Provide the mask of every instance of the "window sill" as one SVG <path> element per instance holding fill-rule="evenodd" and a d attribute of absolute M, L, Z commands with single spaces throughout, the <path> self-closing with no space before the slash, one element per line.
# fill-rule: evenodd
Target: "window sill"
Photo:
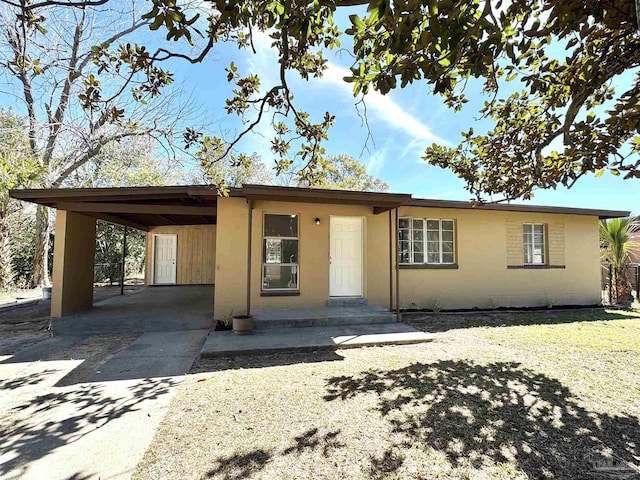
<path fill-rule="evenodd" d="M 260 296 L 263 297 L 274 297 L 295 296 L 300 296 L 300 291 L 298 290 L 296 291 L 261 291 Z"/>
<path fill-rule="evenodd" d="M 400 264 L 399 267 L 401 269 L 458 269 L 458 263 L 452 264 Z"/>
<path fill-rule="evenodd" d="M 510 269 L 564 269 L 567 267 L 564 265 L 548 265 L 544 264 L 540 265 L 534 264 L 530 264 L 532 265 L 508 265 L 507 268 Z"/>

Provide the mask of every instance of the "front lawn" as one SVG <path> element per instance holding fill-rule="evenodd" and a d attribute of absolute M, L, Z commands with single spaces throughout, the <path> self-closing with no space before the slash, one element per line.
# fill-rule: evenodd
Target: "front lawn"
<path fill-rule="evenodd" d="M 628 469 L 627 464 L 640 464 L 640 319 L 631 313 L 598 311 L 594 313 L 577 312 L 512 314 L 482 327 L 477 319 L 453 329 L 442 329 L 431 344 L 346 350 L 330 353 L 282 355 L 201 363 L 182 385 L 134 477 L 141 479 L 206 478 L 238 480 L 246 478 L 281 479 L 533 479 L 543 478 L 586 479 L 598 468 Z M 414 319 L 413 325 L 428 324 Z"/>

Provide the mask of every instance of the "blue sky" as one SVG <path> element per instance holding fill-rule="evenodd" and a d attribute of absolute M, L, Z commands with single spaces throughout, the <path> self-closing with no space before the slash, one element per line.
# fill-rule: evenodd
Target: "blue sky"
<path fill-rule="evenodd" d="M 350 85 L 341 81 L 350 64 L 348 53 L 328 52 L 329 68 L 322 79 L 302 80 L 294 77 L 290 83 L 299 108 L 306 110 L 318 120 L 327 110 L 337 117 L 326 147 L 328 154 L 346 153 L 360 159 L 367 167 L 368 171 L 386 181 L 392 192 L 411 193 L 418 197 L 458 200 L 469 200 L 471 195 L 464 189 L 464 182 L 448 171 L 427 165 L 420 157 L 425 147 L 435 142 L 453 145 L 458 143 L 461 132 L 473 127 L 476 132 L 488 129 L 491 123 L 476 120 L 478 110 L 484 100 L 479 83 L 469 85 L 465 92 L 470 101 L 461 112 L 455 113 L 444 106 L 440 97 L 433 95 L 425 84 L 415 84 L 384 96 L 374 93 L 367 96 L 368 120 L 375 144 L 370 139 L 367 144 L 367 130 L 357 112 Z M 277 81 L 277 58 L 266 35 L 258 35 L 255 40 L 257 53 L 237 50 L 233 45 L 217 45 L 213 55 L 201 65 L 175 65 L 176 80 L 194 93 L 201 104 L 207 105 L 208 112 L 230 138 L 241 126 L 236 118 L 226 116 L 223 109 L 224 101 L 230 93 L 231 86 L 227 83 L 224 69 L 233 59 L 242 75 L 253 73 L 260 74 L 264 91 Z M 537 192 L 530 203 L 595 208 L 626 209 L 640 213 L 640 180 L 623 180 L 608 173 L 598 178 L 592 176 L 583 178 L 570 190 L 563 188 Z M 267 164 L 273 163 L 273 156 L 269 150 L 270 130 L 266 122 L 255 134 L 249 134 L 239 146 L 239 151 L 259 153 Z M 630 78 L 621 78 L 619 82 L 628 82 Z"/>
<path fill-rule="evenodd" d="M 484 99 L 479 82 L 469 84 L 465 92 L 470 101 L 461 112 L 455 113 L 444 106 L 441 97 L 430 94 L 430 87 L 423 83 L 414 84 L 386 95 L 371 92 L 366 99 L 369 124 L 374 141 L 367 141 L 367 130 L 357 112 L 350 85 L 342 81 L 351 63 L 348 52 L 328 52 L 329 67 L 323 78 L 303 81 L 292 74 L 290 82 L 298 107 L 309 112 L 317 122 L 326 110 L 335 115 L 336 120 L 325 146 L 329 154 L 350 154 L 366 165 L 368 172 L 388 182 L 391 192 L 410 193 L 417 197 L 459 200 L 469 200 L 471 195 L 464 189 L 464 183 L 449 171 L 430 166 L 420 159 L 424 149 L 434 142 L 452 145 L 459 143 L 461 132 L 473 127 L 477 133 L 492 126 L 489 122 L 476 120 Z M 225 69 L 231 61 L 235 61 L 241 75 L 252 73 L 260 74 L 263 92 L 276 82 L 278 66 L 276 56 L 266 35 L 262 34 L 255 37 L 257 53 L 246 50 L 240 51 L 232 44 L 218 44 L 202 64 L 193 65 L 175 61 L 167 66 L 175 75 L 176 85 L 192 95 L 205 114 L 210 131 L 230 139 L 242 126 L 238 118 L 224 113 L 224 100 L 230 96 L 232 85 L 227 82 Z M 606 172 L 601 178 L 583 178 L 571 190 L 563 189 L 537 192 L 531 203 L 541 204 L 631 210 L 640 214 L 640 180 L 623 180 Z M 273 132 L 265 121 L 254 133 L 246 136 L 237 148 L 239 152 L 260 154 L 267 165 L 272 165 L 274 157 L 269 148 Z M 141 43 L 157 42 L 159 32 L 154 34 L 139 32 Z M 336 23 L 344 29 L 349 21 L 343 13 Z M 628 75 L 617 80 L 622 84 L 628 85 L 632 77 Z M 8 98 L 0 98 L 0 105 L 16 105 Z M 344 50 L 350 50 L 350 45 L 343 44 Z"/>

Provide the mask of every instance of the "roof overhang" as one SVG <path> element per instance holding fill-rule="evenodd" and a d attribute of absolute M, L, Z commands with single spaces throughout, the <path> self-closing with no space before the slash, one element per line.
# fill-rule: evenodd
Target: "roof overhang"
<path fill-rule="evenodd" d="M 157 226 L 207 224 L 215 224 L 217 215 L 217 196 L 197 195 L 198 190 L 215 191 L 208 187 L 199 187 L 190 194 L 191 186 L 167 186 L 161 187 L 84 188 L 66 189 L 47 189 L 13 190 L 9 192 L 11 197 L 58 209 L 79 212 L 109 222 L 125 225 L 145 231 Z"/>
<path fill-rule="evenodd" d="M 601 219 L 625 217 L 629 216 L 631 212 L 627 211 L 576 208 L 568 207 L 527 205 L 496 203 L 491 203 L 481 204 L 470 202 L 427 199 L 416 199 L 412 198 L 408 205 L 413 206 L 436 208 L 465 209 L 487 210 L 521 212 L 581 215 L 596 216 Z"/>
<path fill-rule="evenodd" d="M 208 186 L 160 186 L 156 187 L 136 187 L 10 190 L 11 197 L 55 208 L 79 212 L 107 221 L 126 225 L 143 230 L 148 230 L 156 226 L 177 225 L 216 224 L 218 190 Z M 257 185 L 246 184 L 241 188 L 230 188 L 229 195 L 233 197 L 241 197 L 252 200 L 355 205 L 370 206 L 375 215 L 402 206 L 456 209 L 470 209 L 596 216 L 603 219 L 629 216 L 630 212 L 622 211 L 495 203 L 491 204 L 478 204 L 470 202 L 412 198 L 410 194 L 403 194 Z"/>
<path fill-rule="evenodd" d="M 311 203 L 339 204 L 372 206 L 375 214 L 405 205 L 411 200 L 411 194 L 402 194 L 371 192 L 309 188 L 285 187 L 246 184 L 241 188 L 231 192 L 231 195 L 245 197 L 252 200 L 263 200 Z"/>

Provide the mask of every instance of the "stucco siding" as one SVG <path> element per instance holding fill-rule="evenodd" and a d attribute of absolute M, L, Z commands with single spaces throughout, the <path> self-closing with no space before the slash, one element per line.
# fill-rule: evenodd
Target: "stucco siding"
<path fill-rule="evenodd" d="M 364 263 L 363 267 L 365 296 L 374 304 L 389 305 L 389 261 L 388 214 L 373 215 L 371 208 L 363 206 L 255 201 L 253 210 L 252 234 L 252 288 L 251 297 L 252 307 L 270 307 L 321 306 L 326 305 L 329 295 L 329 216 L 355 216 L 364 218 Z M 216 274 L 216 291 L 215 312 L 216 318 L 221 318 L 231 312 L 244 312 L 246 302 L 247 215 L 248 209 L 246 200 L 235 198 L 221 198 L 218 207 L 218 228 Z M 263 217 L 264 213 L 299 214 L 299 296 L 267 297 L 261 296 L 262 242 Z M 315 218 L 320 218 L 320 225 L 316 225 Z"/>
<path fill-rule="evenodd" d="M 456 235 L 457 269 L 400 269 L 400 303 L 401 307 L 480 308 L 503 306 L 530 306 L 550 304 L 593 304 L 599 301 L 599 270 L 598 219 L 594 216 L 417 207 L 400 207 L 400 216 L 423 218 L 447 218 L 456 220 Z M 269 307 L 326 306 L 329 295 L 329 216 L 359 216 L 364 218 L 364 294 L 370 303 L 388 307 L 390 302 L 389 217 L 387 212 L 375 216 L 370 206 L 264 201 L 255 201 L 253 205 L 252 235 L 251 308 Z M 244 313 L 246 306 L 247 216 L 249 207 L 245 198 L 220 198 L 219 202 L 216 247 L 216 283 L 215 318 L 221 318 L 230 313 Z M 261 296 L 262 241 L 263 213 L 299 214 L 299 296 Z M 522 223 L 542 223 L 546 224 L 549 264 L 560 268 L 538 269 L 507 268 L 523 264 Z M 315 218 L 320 218 L 320 225 L 316 225 Z"/>
<path fill-rule="evenodd" d="M 146 233 L 145 282 L 148 285 L 152 284 L 153 266 L 153 234 L 177 234 L 176 267 L 176 284 L 180 285 L 199 284 L 211 284 L 215 282 L 216 225 L 194 225 L 192 226 L 167 226 L 157 227 Z"/>
<path fill-rule="evenodd" d="M 62 210 L 58 210 L 56 214 L 56 221 L 53 268 L 53 281 L 51 305 L 51 316 L 56 318 L 91 309 L 93 304 L 93 291 L 96 227 L 96 218 L 73 212 Z"/>
<path fill-rule="evenodd" d="M 244 198 L 220 197 L 218 201 L 216 247 L 216 259 L 215 268 L 216 284 L 214 302 L 214 319 L 224 319 L 226 315 L 244 313 L 246 309 L 247 249 L 247 217 L 248 213 L 247 202 Z"/>
<path fill-rule="evenodd" d="M 435 304 L 442 308 L 487 308 L 501 306 L 536 306 L 550 304 L 593 304 L 599 302 L 599 257 L 597 217 L 572 215 L 441 209 L 401 208 L 401 216 L 444 218 L 455 218 L 457 227 L 457 270 L 401 270 L 400 291 L 401 306 L 427 308 Z M 547 225 L 549 264 L 565 268 L 535 269 L 511 268 L 506 266 L 523 266 L 522 223 L 542 223 Z"/>

